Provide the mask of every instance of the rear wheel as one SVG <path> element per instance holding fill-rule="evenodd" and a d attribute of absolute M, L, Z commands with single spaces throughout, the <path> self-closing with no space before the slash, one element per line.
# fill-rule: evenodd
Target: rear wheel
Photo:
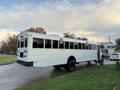
<path fill-rule="evenodd" d="M 72 72 L 76 70 L 76 65 L 75 60 L 69 60 L 67 64 L 66 65 L 66 70 L 70 72 Z"/>
<path fill-rule="evenodd" d="M 98 61 L 96 60 L 93 61 L 96 63 L 98 63 Z"/>
<path fill-rule="evenodd" d="M 101 60 L 100 65 L 104 65 L 104 61 L 102 61 Z"/>

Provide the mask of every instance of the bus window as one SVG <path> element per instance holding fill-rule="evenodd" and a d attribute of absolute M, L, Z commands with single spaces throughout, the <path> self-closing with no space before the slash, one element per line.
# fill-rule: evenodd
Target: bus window
<path fill-rule="evenodd" d="M 64 49 L 64 42 L 63 41 L 59 41 L 59 47 L 60 49 Z"/>
<path fill-rule="evenodd" d="M 91 44 L 88 44 L 88 49 L 91 50 Z"/>
<path fill-rule="evenodd" d="M 25 39 L 25 47 L 27 47 L 28 43 L 28 39 L 26 37 Z"/>
<path fill-rule="evenodd" d="M 53 40 L 53 48 L 56 49 L 58 48 L 58 41 L 57 40 Z"/>
<path fill-rule="evenodd" d="M 78 49 L 78 43 L 74 43 L 75 47 L 75 49 Z"/>
<path fill-rule="evenodd" d="M 65 42 L 65 49 L 69 49 L 69 42 Z"/>
<path fill-rule="evenodd" d="M 86 46 L 83 42 L 82 47 L 83 45 L 83 49 L 86 49 Z"/>
<path fill-rule="evenodd" d="M 44 40 L 39 38 L 33 38 L 33 48 L 43 48 L 44 46 Z"/>
<path fill-rule="evenodd" d="M 89 49 L 89 45 L 87 43 L 86 45 L 86 49 Z"/>
<path fill-rule="evenodd" d="M 20 47 L 20 43 L 18 39 L 17 47 L 19 48 Z"/>
<path fill-rule="evenodd" d="M 83 44 L 79 43 L 79 49 L 82 49 L 82 45 Z"/>
<path fill-rule="evenodd" d="M 45 48 L 51 48 L 51 40 L 50 39 L 46 39 L 45 42 Z"/>
<path fill-rule="evenodd" d="M 70 42 L 70 49 L 74 49 L 74 43 L 72 42 Z"/>
<path fill-rule="evenodd" d="M 24 40 L 22 38 L 21 43 L 21 48 L 25 47 L 24 46 Z"/>
<path fill-rule="evenodd" d="M 94 50 L 94 46 L 95 45 L 91 44 L 91 49 Z"/>
<path fill-rule="evenodd" d="M 91 47 L 92 50 L 96 50 L 97 48 L 95 44 L 92 44 Z"/>
<path fill-rule="evenodd" d="M 94 50 L 97 50 L 97 45 L 94 44 Z"/>

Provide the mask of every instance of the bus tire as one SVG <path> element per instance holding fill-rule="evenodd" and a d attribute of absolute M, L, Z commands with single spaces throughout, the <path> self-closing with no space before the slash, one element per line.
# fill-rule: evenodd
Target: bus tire
<path fill-rule="evenodd" d="M 96 63 L 98 63 L 98 61 L 96 60 L 93 61 Z"/>
<path fill-rule="evenodd" d="M 69 60 L 67 64 L 66 65 L 66 70 L 70 72 L 72 72 L 76 70 L 76 64 L 74 58 L 73 60 Z"/>
<path fill-rule="evenodd" d="M 103 60 L 99 62 L 101 64 L 99 65 L 104 65 L 104 60 Z"/>

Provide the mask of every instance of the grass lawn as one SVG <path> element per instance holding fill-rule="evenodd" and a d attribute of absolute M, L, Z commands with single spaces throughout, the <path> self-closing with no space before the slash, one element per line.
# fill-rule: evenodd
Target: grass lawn
<path fill-rule="evenodd" d="M 9 63 L 14 62 L 16 61 L 16 57 L 0 57 L 0 64 L 5 64 Z"/>
<path fill-rule="evenodd" d="M 28 86 L 24 87 L 16 90 L 120 90 L 120 71 L 117 71 L 115 65 L 107 65 L 103 66 L 98 66 L 87 68 L 82 68 L 82 69 L 65 75 L 59 76 L 55 78 L 52 79 L 39 82 L 37 82 L 31 85 L 26 85 Z"/>

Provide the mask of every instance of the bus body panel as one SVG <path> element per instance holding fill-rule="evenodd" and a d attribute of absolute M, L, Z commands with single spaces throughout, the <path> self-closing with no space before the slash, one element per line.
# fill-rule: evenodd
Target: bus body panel
<path fill-rule="evenodd" d="M 74 56 L 76 60 L 76 62 L 81 62 L 86 61 L 97 60 L 97 50 L 91 50 L 75 49 L 57 49 L 49 48 L 51 49 L 43 48 L 33 48 L 33 38 L 40 38 L 47 39 L 56 40 L 60 41 L 62 39 L 63 41 L 74 42 L 87 43 L 92 43 L 90 42 L 79 40 L 72 39 L 66 38 L 62 38 L 57 36 L 45 35 L 29 32 L 24 32 L 19 35 L 18 40 L 19 41 L 21 40 L 21 36 L 23 36 L 23 38 L 28 38 L 28 44 L 26 48 L 18 48 L 17 50 L 19 53 L 17 57 L 17 61 L 18 60 L 26 62 L 33 62 L 33 66 L 38 67 L 49 66 L 54 65 L 67 64 L 67 61 L 70 56 Z M 21 53 L 25 53 L 23 52 L 27 51 L 26 57 L 22 57 L 21 59 L 20 54 Z"/>
<path fill-rule="evenodd" d="M 53 65 L 66 64 L 68 59 L 70 56 L 74 56 L 76 58 L 76 62 L 80 62 L 93 60 L 97 60 L 97 55 L 96 57 L 97 52 L 95 51 L 87 51 L 90 53 L 85 53 L 87 52 L 80 50 L 82 51 L 76 51 L 78 50 L 74 51 L 69 50 L 67 51 L 62 50 L 64 51 L 52 50 L 54 51 L 48 50 L 46 51 L 42 50 L 42 52 L 34 50 L 33 51 L 34 54 L 31 54 L 30 56 L 31 58 L 29 59 L 34 61 L 33 65 L 36 66 L 49 66 Z M 36 53 L 37 52 L 39 53 Z"/>

